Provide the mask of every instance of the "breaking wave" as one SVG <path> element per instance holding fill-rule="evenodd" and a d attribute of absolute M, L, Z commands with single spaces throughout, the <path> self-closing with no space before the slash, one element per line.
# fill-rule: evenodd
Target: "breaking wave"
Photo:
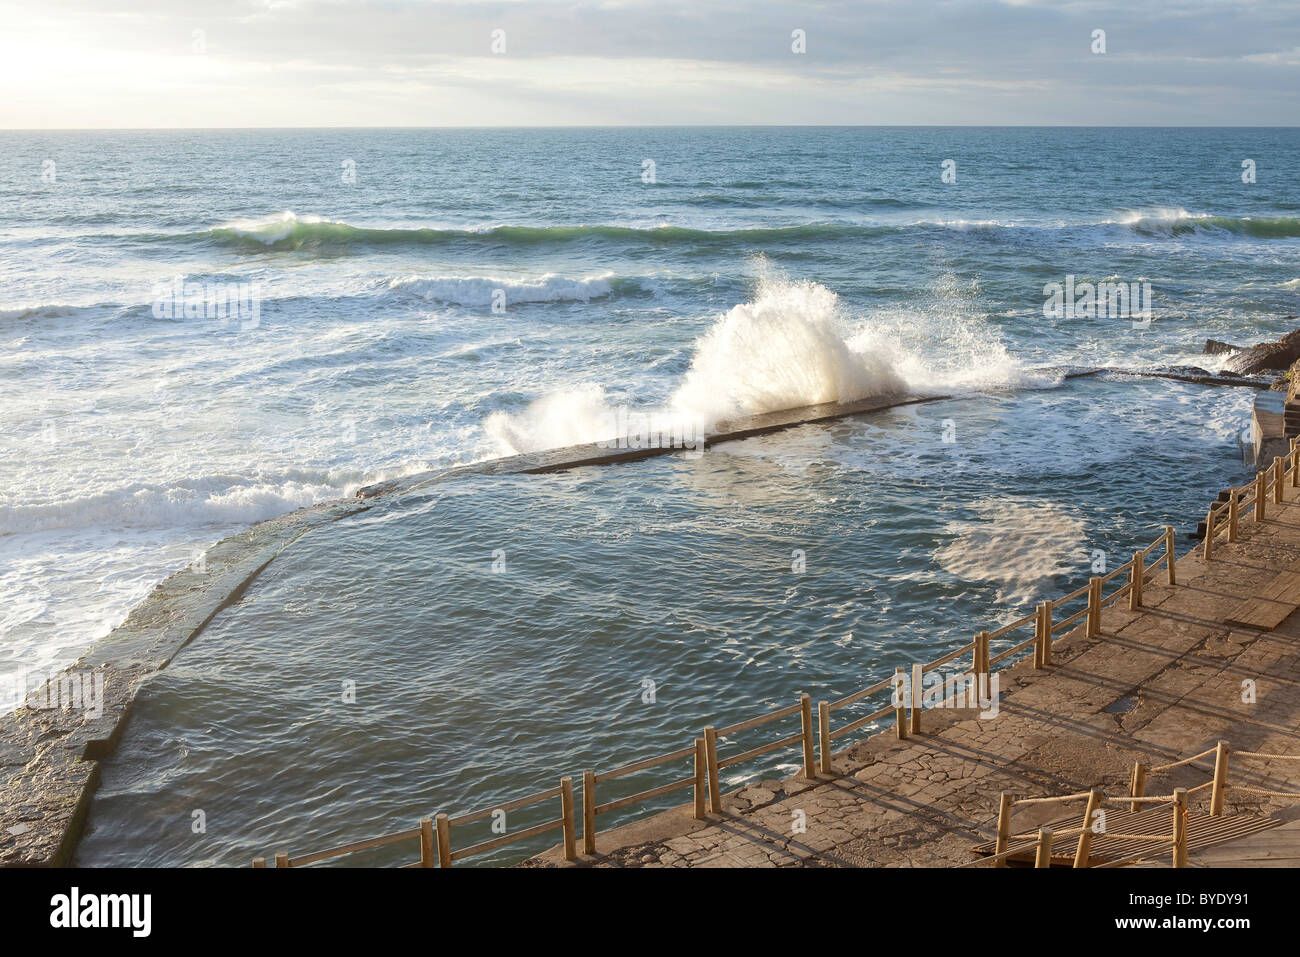
<path fill-rule="evenodd" d="M 663 409 L 652 412 L 670 422 L 690 422 L 712 434 L 720 421 L 830 402 L 848 402 L 877 397 L 1055 384 L 1057 380 L 1038 380 L 1025 373 L 1000 342 L 969 314 L 970 301 L 953 288 L 937 290 L 937 303 L 904 316 L 851 321 L 834 292 L 816 282 L 763 279 L 752 299 L 731 308 L 696 342 L 691 364 Z M 601 385 L 586 383 L 546 394 L 518 413 L 497 412 L 488 417 L 484 427 L 502 455 L 511 455 L 615 438 L 606 432 L 616 415 Z"/>
<path fill-rule="evenodd" d="M 484 277 L 411 277 L 388 280 L 387 289 L 408 293 L 426 300 L 466 306 L 489 307 L 498 298 L 503 298 L 505 305 L 517 303 L 583 302 L 610 296 L 617 282 L 611 273 L 578 279 L 548 274 L 533 280 L 518 280 Z"/>
<path fill-rule="evenodd" d="M 1300 238 L 1300 217 L 1232 217 L 1190 212 L 1181 208 L 1162 208 L 1153 210 L 1131 213 L 1116 222 L 1141 235 L 1155 237 L 1192 235 L 1197 233 L 1237 235 L 1265 239 Z"/>
<path fill-rule="evenodd" d="M 1237 217 L 1192 213 L 1180 208 L 1133 211 L 1116 218 L 1090 222 L 1022 222 L 1011 220 L 958 219 L 927 219 L 909 222 L 813 222 L 789 226 L 710 229 L 665 224 L 645 226 L 594 224 L 535 226 L 498 224 L 469 227 L 452 227 L 412 225 L 364 226 L 288 211 L 257 219 L 235 221 L 196 233 L 174 234 L 141 233 L 101 237 L 150 242 L 201 241 L 239 247 L 287 251 L 336 250 L 350 246 L 459 244 L 469 242 L 511 247 L 524 247 L 604 241 L 663 247 L 679 245 L 718 246 L 873 239 L 915 231 L 970 232 L 992 236 L 1076 233 L 1080 230 L 1121 231 L 1147 238 L 1168 238 L 1195 235 L 1224 238 L 1286 239 L 1300 237 L 1300 217 Z"/>

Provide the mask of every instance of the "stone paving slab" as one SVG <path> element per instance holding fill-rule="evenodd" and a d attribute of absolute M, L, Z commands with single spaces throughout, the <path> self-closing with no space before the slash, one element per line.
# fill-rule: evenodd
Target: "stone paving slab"
<path fill-rule="evenodd" d="M 1291 488 L 1285 504 L 1271 504 L 1266 522 L 1243 521 L 1238 543 L 1217 542 L 1213 561 L 1205 562 L 1198 549 L 1177 560 L 1177 586 L 1147 583 L 1142 610 L 1129 612 L 1126 599 L 1105 609 L 1101 636 L 1090 640 L 1080 628 L 1054 643 L 1052 667 L 1036 672 L 1027 659 L 1002 672 L 1001 713 L 989 721 L 956 709 L 924 712 L 922 734 L 899 742 L 892 727 L 835 755 L 836 773 L 809 783 L 798 778 L 752 784 L 725 796 L 723 813 L 698 822 L 682 807 L 598 835 L 597 854 L 568 864 L 555 848 L 523 866 L 951 866 L 972 861 L 971 845 L 993 838 L 999 794 L 1004 790 L 1031 797 L 1101 788 L 1109 795 L 1126 794 L 1134 761 L 1159 766 L 1229 740 L 1232 749 L 1300 755 L 1300 612 L 1289 615 L 1273 632 L 1230 627 L 1225 620 L 1245 597 L 1257 594 L 1300 560 L 1300 502 Z M 1230 781 L 1271 790 L 1300 791 L 1300 762 L 1230 761 Z M 1226 812 L 1300 816 L 1298 803 L 1229 789 Z M 1208 781 L 1213 758 L 1149 778 L 1149 795 Z M 1022 832 L 1061 815 L 1060 805 L 1030 805 L 1013 813 L 1013 828 Z M 1231 845 L 1221 845 L 1208 860 L 1221 864 L 1233 862 Z M 1265 844 L 1242 845 L 1242 860 L 1257 860 Z M 1208 802 L 1208 789 L 1193 796 L 1194 807 Z M 1283 586 L 1278 597 L 1300 601 Z"/>

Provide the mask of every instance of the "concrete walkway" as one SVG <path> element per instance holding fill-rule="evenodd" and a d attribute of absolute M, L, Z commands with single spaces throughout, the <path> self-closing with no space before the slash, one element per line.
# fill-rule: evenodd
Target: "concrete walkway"
<path fill-rule="evenodd" d="M 1240 542 L 1229 545 L 1221 536 L 1211 562 L 1189 552 L 1177 561 L 1177 586 L 1148 582 L 1141 611 L 1129 612 L 1126 598 L 1105 609 L 1101 636 L 1089 640 L 1080 629 L 1054 643 L 1052 667 L 1035 672 L 1027 660 L 1001 673 L 1002 709 L 997 717 L 981 721 L 973 711 L 926 711 L 921 735 L 899 742 L 891 728 L 835 756 L 836 773 L 808 782 L 798 779 L 761 782 L 726 796 L 723 813 L 697 822 L 685 806 L 598 835 L 597 854 L 568 865 L 554 848 L 523 866 L 949 866 L 973 860 L 970 846 L 993 838 L 1000 791 L 1035 797 L 1101 787 L 1107 795 L 1125 794 L 1135 760 L 1157 766 L 1205 750 L 1224 738 L 1233 749 L 1300 755 L 1300 612 L 1293 613 L 1271 632 L 1229 627 L 1224 621 L 1240 603 L 1300 561 L 1300 507 L 1295 490 L 1287 488 L 1285 505 L 1269 504 L 1266 522 L 1242 521 Z M 1300 762 L 1271 762 L 1231 760 L 1230 780 L 1269 790 L 1300 791 Z M 1228 790 L 1225 812 L 1300 817 L 1300 803 Z M 1168 794 L 1173 787 L 1199 785 L 1209 780 L 1213 758 L 1149 778 L 1146 794 Z M 1013 816 L 1013 830 L 1021 832 L 1062 814 L 1061 806 L 1027 806 Z M 1261 848 L 1278 847 L 1275 830 L 1241 841 L 1241 862 L 1257 860 Z M 1218 866 L 1236 861 L 1227 843 L 1203 853 Z M 1300 841 L 1290 841 L 1276 853 L 1300 863 Z M 1209 789 L 1193 795 L 1193 807 L 1207 807 Z"/>

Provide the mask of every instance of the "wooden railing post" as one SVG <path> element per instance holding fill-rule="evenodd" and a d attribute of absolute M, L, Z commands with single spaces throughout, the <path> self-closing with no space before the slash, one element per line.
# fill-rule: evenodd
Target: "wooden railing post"
<path fill-rule="evenodd" d="M 439 867 L 444 868 L 451 867 L 450 825 L 448 815 L 440 812 L 435 816 L 435 824 L 437 836 Z"/>
<path fill-rule="evenodd" d="M 1234 542 L 1238 539 L 1239 517 L 1239 504 L 1241 495 L 1238 489 L 1234 488 L 1230 491 L 1229 510 L 1228 533 L 1228 542 Z"/>
<path fill-rule="evenodd" d="M 1083 829 L 1080 834 L 1074 864 L 1074 868 L 1085 868 L 1089 866 L 1091 840 L 1093 836 L 1093 822 L 1095 813 L 1100 807 L 1104 800 L 1104 796 L 1100 790 L 1094 788 L 1090 792 L 1084 814 Z"/>
<path fill-rule="evenodd" d="M 977 695 L 988 686 L 989 676 L 991 672 L 990 653 L 990 640 L 988 631 L 981 631 L 975 637 L 975 653 L 978 657 L 975 677 L 976 681 L 976 691 Z"/>
<path fill-rule="evenodd" d="M 1173 824 L 1173 843 L 1172 866 L 1176 868 L 1186 868 L 1188 863 L 1187 832 L 1187 788 L 1176 788 L 1173 792 L 1174 799 L 1173 806 L 1174 819 Z"/>
<path fill-rule="evenodd" d="M 1010 823 L 1011 810 L 1015 802 L 1015 795 L 1007 792 L 1002 792 L 1000 796 L 995 847 L 995 855 L 1001 855 L 1006 851 L 1011 832 Z M 1006 859 L 1004 858 L 995 862 L 995 867 L 1000 868 L 1007 867 Z"/>
<path fill-rule="evenodd" d="M 420 868 L 434 868 L 434 835 L 433 818 L 425 817 L 419 820 L 420 832 Z"/>
<path fill-rule="evenodd" d="M 704 737 L 695 737 L 694 742 L 694 802 L 693 815 L 696 820 L 703 820 L 706 816 L 707 776 L 707 757 Z M 594 853 L 594 848 L 586 853 Z"/>
<path fill-rule="evenodd" d="M 1089 608 L 1087 619 L 1087 637 L 1097 637 L 1101 634 L 1102 602 L 1102 589 L 1103 585 L 1102 578 L 1097 575 L 1090 579 L 1088 600 Z"/>
<path fill-rule="evenodd" d="M 1054 831 L 1049 827 L 1040 827 L 1038 834 L 1035 859 L 1035 868 L 1051 868 L 1051 855 Z"/>
<path fill-rule="evenodd" d="M 1255 505 L 1253 515 L 1253 523 L 1259 523 L 1265 521 L 1266 515 L 1266 469 L 1262 469 L 1257 472 L 1255 483 Z"/>
<path fill-rule="evenodd" d="M 1046 599 L 1043 603 L 1044 629 L 1043 634 L 1043 667 L 1050 667 L 1052 662 L 1052 655 L 1054 604 L 1053 599 Z"/>
<path fill-rule="evenodd" d="M 289 857 L 287 853 L 283 852 L 277 852 L 274 857 L 274 866 L 277 868 L 289 868 Z"/>
<path fill-rule="evenodd" d="M 266 868 L 266 862 L 264 857 L 255 857 L 252 862 L 252 868 Z"/>
<path fill-rule="evenodd" d="M 1215 531 L 1214 527 L 1215 523 L 1215 507 L 1211 506 L 1208 510 L 1205 525 L 1205 531 L 1203 547 L 1203 556 L 1206 561 L 1212 560 L 1213 542 Z"/>
<path fill-rule="evenodd" d="M 1283 461 L 1282 457 L 1275 457 L 1273 465 L 1273 480 L 1274 502 L 1279 504 L 1284 501 L 1283 492 Z"/>
<path fill-rule="evenodd" d="M 816 780 L 816 762 L 811 700 L 810 695 L 805 693 L 800 695 L 800 704 L 803 756 L 803 775 L 806 780 Z"/>
<path fill-rule="evenodd" d="M 1129 601 L 1129 607 L 1133 612 L 1142 608 L 1142 592 L 1145 575 L 1145 560 L 1144 553 L 1138 549 L 1134 554 L 1131 570 Z M 1210 534 L 1207 530 L 1207 542 Z"/>
<path fill-rule="evenodd" d="M 906 674 L 903 666 L 898 666 L 895 670 L 893 681 L 893 687 L 892 696 L 895 707 L 896 725 L 896 732 L 898 740 L 905 740 L 908 735 L 907 701 L 906 690 Z"/>
<path fill-rule="evenodd" d="M 1165 526 L 1165 543 L 1167 574 L 1167 584 L 1170 586 L 1176 586 L 1176 573 L 1175 569 L 1176 563 L 1174 526 Z"/>
<path fill-rule="evenodd" d="M 1040 670 L 1044 668 L 1044 603 L 1040 602 L 1036 608 L 1034 641 L 1033 648 L 1033 669 Z"/>
<path fill-rule="evenodd" d="M 1220 816 L 1222 813 L 1226 788 L 1226 778 L 1228 769 L 1229 747 L 1226 741 L 1221 740 L 1217 743 L 1211 797 L 1210 816 Z"/>
<path fill-rule="evenodd" d="M 561 798 L 561 809 L 564 855 L 565 861 L 572 861 L 576 859 L 576 828 L 574 810 L 574 804 L 573 781 L 571 776 L 564 776 L 560 778 Z"/>
<path fill-rule="evenodd" d="M 1135 762 L 1130 783 L 1130 797 L 1140 798 L 1145 796 L 1145 786 L 1148 769 L 1147 765 L 1141 762 Z M 1138 813 L 1141 807 L 1140 803 L 1136 801 L 1130 803 L 1130 812 L 1134 814 Z"/>
<path fill-rule="evenodd" d="M 704 729 L 704 733 L 710 801 L 709 802 L 711 813 L 720 813 L 722 809 L 722 796 L 720 790 L 720 785 L 715 726 L 709 725 Z"/>
<path fill-rule="evenodd" d="M 830 730 L 829 711 L 829 704 L 825 701 L 818 701 L 818 719 L 820 746 L 820 772 L 827 774 L 833 774 L 831 750 L 832 742 Z"/>
<path fill-rule="evenodd" d="M 596 853 L 596 777 L 594 771 L 586 769 L 583 773 L 583 785 L 582 789 L 583 805 L 583 853 L 590 855 Z M 699 772 L 697 767 L 697 791 L 699 786 L 698 779 Z M 697 793 L 697 807 L 699 797 Z"/>
<path fill-rule="evenodd" d="M 1291 465 L 1291 488 L 1300 488 L 1300 444 L 1297 444 L 1296 438 L 1291 439 L 1291 450 L 1290 455 L 1292 460 Z"/>
<path fill-rule="evenodd" d="M 918 735 L 921 731 L 921 724 L 923 697 L 923 664 L 914 662 L 912 669 L 910 715 L 910 732 Z"/>

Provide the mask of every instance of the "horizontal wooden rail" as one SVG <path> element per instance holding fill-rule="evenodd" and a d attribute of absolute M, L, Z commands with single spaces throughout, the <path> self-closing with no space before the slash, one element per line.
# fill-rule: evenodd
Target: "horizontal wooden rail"
<path fill-rule="evenodd" d="M 557 787 L 534 793 L 505 802 L 454 817 L 448 817 L 449 824 L 453 826 L 460 826 L 486 818 L 496 813 L 514 810 L 534 804 L 544 800 L 560 796 L 562 788 Z"/>
<path fill-rule="evenodd" d="M 888 716 L 896 711 L 894 705 L 890 704 L 878 710 L 855 720 L 829 733 L 829 737 L 834 740 Z"/>
<path fill-rule="evenodd" d="M 1036 635 L 994 656 L 990 660 L 990 664 L 996 664 L 1022 651 L 1029 649 L 1038 640 Z"/>
<path fill-rule="evenodd" d="M 1059 607 L 1086 595 L 1090 589 L 1090 584 L 1086 584 L 1081 587 L 1061 598 L 1054 600 L 1054 605 Z"/>
<path fill-rule="evenodd" d="M 875 684 L 834 701 L 828 704 L 829 710 L 834 711 L 846 706 L 871 695 L 892 687 L 894 681 L 892 676 Z"/>
<path fill-rule="evenodd" d="M 632 795 L 612 801 L 597 805 L 594 810 L 598 814 L 611 812 L 633 804 L 648 800 L 692 786 L 697 782 L 693 776 L 642 791 Z"/>
<path fill-rule="evenodd" d="M 458 850 L 451 851 L 446 860 L 452 862 L 487 852 L 509 844 L 564 827 L 567 821 L 562 817 L 532 826 Z"/>
<path fill-rule="evenodd" d="M 696 819 L 704 819 L 711 771 L 715 781 L 717 771 L 716 750 L 709 752 L 709 747 L 716 748 L 716 731 L 712 727 L 705 729 L 705 736 L 695 738 L 693 746 L 656 757 L 640 760 L 600 774 L 586 770 L 583 775 L 583 854 L 596 854 L 597 819 L 598 815 L 612 812 L 690 787 L 694 789 L 693 814 Z M 688 757 L 693 758 L 694 770 L 691 776 L 646 789 L 624 797 L 602 803 L 597 802 L 597 784 L 620 778 L 632 773 L 657 767 Z"/>
<path fill-rule="evenodd" d="M 1131 591 L 1131 584 L 1125 584 L 1109 596 L 1105 597 L 1101 600 L 1101 606 L 1104 608 L 1129 595 Z"/>
<path fill-rule="evenodd" d="M 974 650 L 975 643 L 972 641 L 937 659 L 921 666 L 923 673 L 927 673 L 957 658 Z"/>
<path fill-rule="evenodd" d="M 448 868 L 455 861 L 485 853 L 500 847 L 560 828 L 564 831 L 565 858 L 569 860 L 576 858 L 576 829 L 572 778 L 566 776 L 561 778 L 558 787 L 543 790 L 453 818 L 444 813 L 438 814 L 436 818 L 439 865 Z M 451 831 L 452 826 L 462 826 L 504 812 L 534 805 L 556 797 L 560 797 L 561 811 L 559 818 L 513 831 L 462 849 L 452 850 Z"/>
<path fill-rule="evenodd" d="M 288 866 L 295 867 L 303 866 L 323 860 L 407 840 L 417 839 L 420 835 L 420 828 L 416 827 L 373 838 L 357 841 L 327 849 L 295 857 L 288 858 Z"/>
<path fill-rule="evenodd" d="M 716 733 L 719 737 L 723 737 L 798 713 L 801 707 L 798 703 L 791 706 L 780 708 L 762 715 L 721 728 L 716 729 Z"/>
<path fill-rule="evenodd" d="M 721 769 L 745 762 L 761 755 L 791 747 L 802 743 L 803 736 L 801 731 L 779 740 L 758 746 L 724 760 L 718 761 L 718 767 Z"/>
<path fill-rule="evenodd" d="M 1079 611 L 1056 623 L 1052 627 L 1052 631 L 1053 635 L 1066 631 L 1071 625 L 1085 617 L 1089 614 L 1089 608 L 1085 607 Z"/>
<path fill-rule="evenodd" d="M 996 640 L 1008 633 L 1035 621 L 1036 617 L 1036 613 L 1015 620 L 1005 625 L 994 631 L 988 633 L 989 640 Z"/>
<path fill-rule="evenodd" d="M 692 746 L 660 756 L 646 759 L 629 764 L 607 772 L 595 773 L 594 778 L 596 782 L 601 783 L 611 780 L 639 771 L 644 770 L 677 760 L 681 760 L 694 754 L 696 748 Z"/>
<path fill-rule="evenodd" d="M 1129 574 L 1133 565 L 1131 560 L 1112 570 L 1108 573 L 1100 577 L 1103 584 L 1107 584 L 1116 577 L 1122 574 Z"/>
<path fill-rule="evenodd" d="M 1013 797 L 1011 802 L 1012 806 L 1032 805 L 1048 803 L 1062 803 L 1077 800 L 1088 799 L 1091 795 L 1091 790 L 1062 795 L 1033 798 L 1023 798 Z"/>

